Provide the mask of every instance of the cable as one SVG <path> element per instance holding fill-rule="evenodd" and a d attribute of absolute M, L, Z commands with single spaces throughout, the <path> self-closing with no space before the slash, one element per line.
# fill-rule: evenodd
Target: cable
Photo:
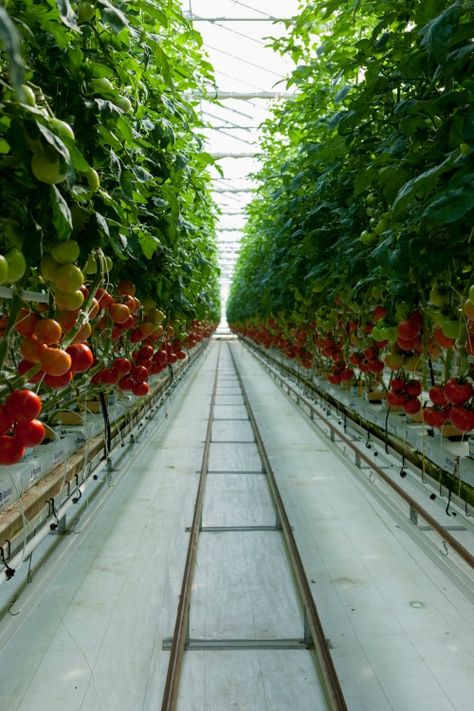
<path fill-rule="evenodd" d="M 231 2 L 247 9 L 248 9 L 252 10 L 261 15 L 269 19 L 273 20 L 276 18 L 274 18 L 266 12 L 262 11 L 251 5 L 248 5 L 244 3 L 239 0 L 231 0 Z"/>
<path fill-rule="evenodd" d="M 261 91 L 266 91 L 263 87 L 254 84 L 240 79 L 232 75 L 230 75 L 219 70 L 215 70 L 215 74 L 218 75 L 224 76 L 224 77 L 232 79 L 237 82 L 258 90 Z"/>

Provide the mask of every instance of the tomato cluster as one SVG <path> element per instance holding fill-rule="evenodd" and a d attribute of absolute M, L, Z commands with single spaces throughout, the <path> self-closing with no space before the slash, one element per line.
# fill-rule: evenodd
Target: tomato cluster
<path fill-rule="evenodd" d="M 38 395 L 27 389 L 21 389 L 11 391 L 4 404 L 0 405 L 0 464 L 7 465 L 14 464 L 24 457 L 26 447 L 33 447 L 41 444 L 45 435 L 44 425 L 37 419 L 42 409 L 42 401 Z"/>

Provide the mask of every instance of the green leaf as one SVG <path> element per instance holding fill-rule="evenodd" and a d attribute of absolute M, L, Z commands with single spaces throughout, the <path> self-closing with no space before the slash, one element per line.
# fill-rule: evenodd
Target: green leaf
<path fill-rule="evenodd" d="M 78 29 L 76 21 L 76 17 L 75 13 L 72 8 L 69 0 L 56 0 L 56 4 L 57 4 L 62 22 L 67 26 L 72 29 Z"/>
<path fill-rule="evenodd" d="M 4 8 L 0 6 L 0 41 L 7 55 L 10 79 L 17 94 L 20 95 L 20 91 L 24 80 L 25 65 L 21 56 L 20 47 L 20 38 L 15 26 Z"/>
<path fill-rule="evenodd" d="M 449 190 L 443 195 L 429 204 L 423 214 L 423 218 L 432 223 L 439 224 L 451 223 L 459 220 L 474 208 L 474 192 L 471 185 L 467 185 L 453 190 Z"/>
<path fill-rule="evenodd" d="M 68 165 L 71 159 L 69 150 L 62 139 L 60 138 L 40 121 L 35 121 L 36 126 L 44 139 L 64 160 Z"/>
<path fill-rule="evenodd" d="M 73 227 L 71 212 L 67 203 L 63 196 L 56 186 L 52 184 L 51 189 L 51 201 L 53 217 L 53 223 L 56 228 L 58 240 L 67 240 L 71 234 Z"/>
<path fill-rule="evenodd" d="M 114 33 L 118 34 L 125 28 L 129 27 L 129 23 L 125 14 L 106 0 L 96 0 L 101 7 L 101 13 L 103 21 L 109 25 Z"/>

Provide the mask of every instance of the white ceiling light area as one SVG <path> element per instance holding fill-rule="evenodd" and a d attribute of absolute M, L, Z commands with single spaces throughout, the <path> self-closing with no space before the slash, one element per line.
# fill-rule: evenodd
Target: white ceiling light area
<path fill-rule="evenodd" d="M 253 196 L 256 184 L 250 175 L 259 169 L 259 127 L 267 117 L 271 104 L 287 94 L 285 79 L 294 67 L 291 59 L 277 54 L 268 46 L 270 37 L 280 36 L 287 31 L 282 23 L 275 23 L 275 19 L 290 18 L 298 12 L 298 0 L 219 0 L 183 0 L 184 10 L 202 36 L 206 53 L 214 67 L 216 86 L 209 87 L 209 101 L 201 101 L 202 116 L 208 127 L 203 132 L 206 139 L 206 150 L 215 156 L 222 171 L 212 169 L 214 198 L 221 211 L 217 235 L 221 273 L 221 296 L 225 323 L 225 306 L 234 269 L 246 216 L 245 209 Z"/>

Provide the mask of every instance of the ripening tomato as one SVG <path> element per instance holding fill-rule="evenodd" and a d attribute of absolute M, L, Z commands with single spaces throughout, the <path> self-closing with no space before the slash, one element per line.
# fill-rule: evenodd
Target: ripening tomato
<path fill-rule="evenodd" d="M 33 335 L 32 337 L 25 337 L 22 341 L 20 345 L 20 351 L 24 359 L 32 363 L 36 364 L 40 362 L 40 358 L 41 354 L 47 347 L 46 345 L 39 342 Z"/>
<path fill-rule="evenodd" d="M 33 332 L 35 326 L 39 318 L 37 314 L 29 309 L 21 307 L 17 320 L 15 324 L 15 328 L 16 332 L 24 336 L 30 336 Z"/>
<path fill-rule="evenodd" d="M 434 329 L 433 335 L 435 340 L 438 344 L 444 348 L 452 348 L 455 344 L 455 339 L 449 338 L 445 336 L 441 328 L 438 327 Z"/>
<path fill-rule="evenodd" d="M 35 393 L 27 389 L 22 389 L 12 391 L 5 402 L 8 414 L 17 422 L 26 422 L 37 418 L 41 412 L 42 404 L 40 397 Z"/>
<path fill-rule="evenodd" d="M 60 340 L 62 336 L 62 329 L 59 322 L 51 318 L 41 318 L 36 324 L 34 328 L 34 335 L 40 343 L 47 345 L 57 344 Z"/>
<path fill-rule="evenodd" d="M 101 308 L 97 298 L 93 297 L 91 300 L 88 313 L 89 320 L 94 320 L 99 313 Z"/>
<path fill-rule="evenodd" d="M 78 331 L 73 339 L 72 343 L 77 344 L 83 343 L 85 341 L 91 336 L 92 330 L 90 323 L 86 322 Z"/>
<path fill-rule="evenodd" d="M 0 435 L 0 465 L 11 465 L 16 463 L 21 460 L 25 453 L 25 448 L 14 437 L 7 435 Z"/>
<path fill-rule="evenodd" d="M 34 447 L 40 445 L 45 436 L 45 428 L 42 422 L 37 419 L 26 422 L 17 424 L 15 428 L 15 438 L 23 447 Z"/>
<path fill-rule="evenodd" d="M 65 374 L 70 370 L 72 361 L 71 357 L 65 350 L 58 348 L 53 348 L 47 347 L 46 350 L 41 353 L 40 358 L 40 363 L 43 370 L 47 375 L 60 376 Z"/>
<path fill-rule="evenodd" d="M 18 363 L 17 370 L 18 374 L 22 376 L 29 372 L 33 367 L 38 371 L 33 375 L 28 376 L 28 382 L 33 383 L 39 383 L 44 375 L 41 369 L 38 370 L 38 364 L 32 363 L 24 359 L 23 359 Z"/>
<path fill-rule="evenodd" d="M 130 317 L 130 311 L 128 307 L 124 304 L 116 303 L 112 303 L 109 308 L 109 312 L 113 322 L 117 324 L 124 324 Z"/>
<path fill-rule="evenodd" d="M 107 309 L 113 304 L 113 299 L 112 295 L 108 293 L 104 288 L 99 287 L 96 292 L 95 297 L 97 300 L 101 309 Z"/>
<path fill-rule="evenodd" d="M 397 326 L 397 335 L 398 339 L 402 339 L 404 341 L 410 341 L 417 338 L 421 330 L 417 323 L 407 319 L 400 322 Z"/>
<path fill-rule="evenodd" d="M 82 343 L 75 343 L 66 348 L 66 351 L 71 358 L 71 365 L 70 369 L 74 373 L 87 371 L 94 363 L 94 357 L 90 348 L 86 345 Z"/>
<path fill-rule="evenodd" d="M 73 311 L 61 311 L 57 312 L 56 317 L 62 328 L 64 333 L 68 333 L 76 324 L 78 317 L 80 313 L 80 309 Z"/>
<path fill-rule="evenodd" d="M 119 294 L 122 295 L 129 295 L 133 297 L 135 295 L 136 289 L 135 285 L 129 281 L 121 281 L 118 286 L 117 289 Z"/>

